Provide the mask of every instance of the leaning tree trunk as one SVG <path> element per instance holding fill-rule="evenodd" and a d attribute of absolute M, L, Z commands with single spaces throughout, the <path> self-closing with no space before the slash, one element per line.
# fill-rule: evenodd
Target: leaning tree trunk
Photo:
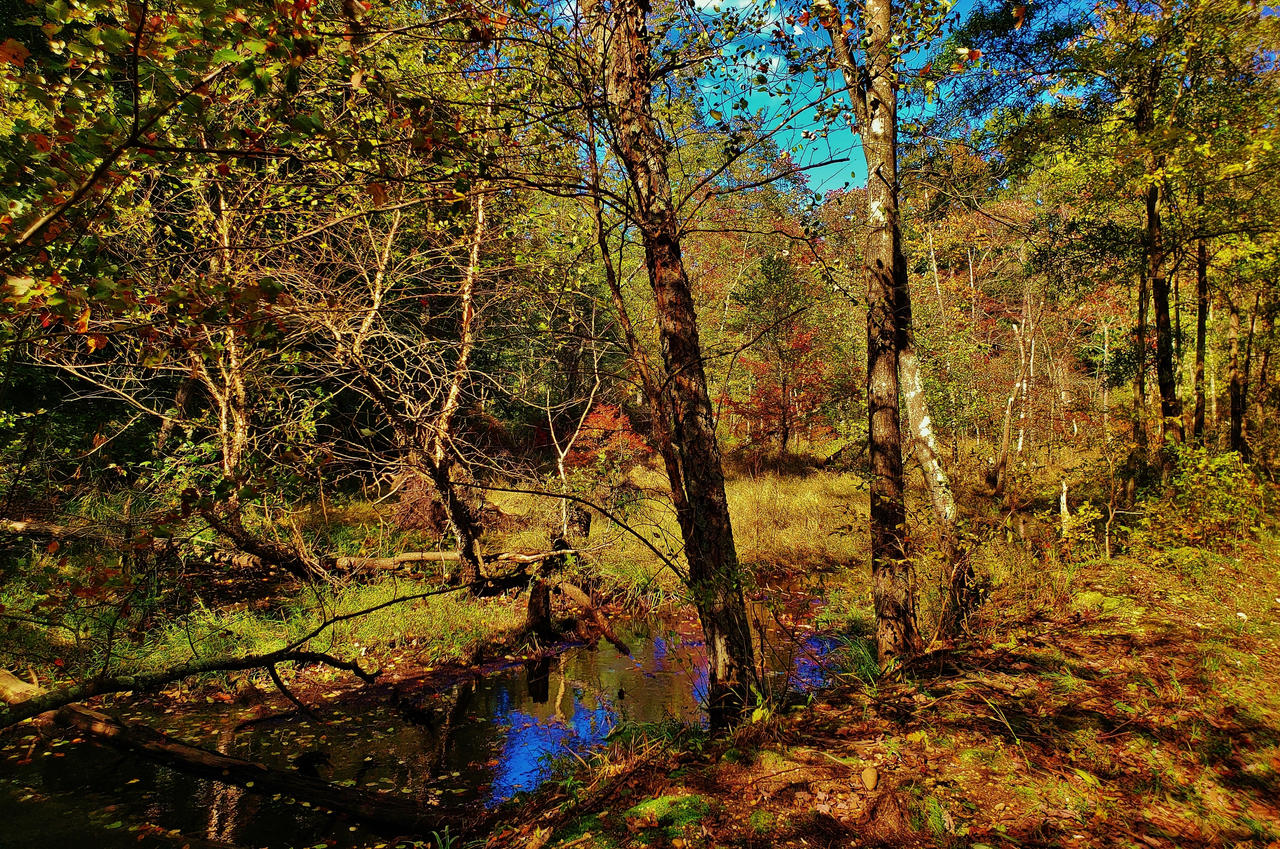
<path fill-rule="evenodd" d="M 469 506 L 457 491 L 452 478 L 455 453 L 452 443 L 453 432 L 464 389 L 470 378 L 471 359 L 476 339 L 475 292 L 480 270 L 480 250 L 486 231 L 486 205 L 482 186 L 473 196 L 474 217 L 467 264 L 459 289 L 459 303 L 461 312 L 457 356 L 443 403 L 437 415 L 430 437 L 428 474 L 445 510 L 450 528 L 454 534 L 461 560 L 458 578 L 465 585 L 478 586 L 482 576 L 483 551 L 479 540 L 480 528 Z"/>
<path fill-rule="evenodd" d="M 741 712 L 755 674 L 753 649 L 724 484 L 723 470 L 704 370 L 695 309 L 681 251 L 678 220 L 665 158 L 667 149 L 652 115 L 651 45 L 645 15 L 648 5 L 641 0 L 617 0 L 606 9 L 596 0 L 583 3 L 603 61 L 604 85 L 616 149 L 624 164 L 636 204 L 635 213 L 644 246 L 646 266 L 655 301 L 665 372 L 664 381 L 670 388 L 672 422 L 671 433 L 682 480 L 687 513 L 681 523 L 689 569 L 688 580 L 705 636 L 709 661 L 709 698 L 713 724 L 724 724 Z"/>

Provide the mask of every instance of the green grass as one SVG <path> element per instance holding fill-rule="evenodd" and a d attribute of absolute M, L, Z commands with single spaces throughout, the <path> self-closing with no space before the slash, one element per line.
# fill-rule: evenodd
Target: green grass
<path fill-rule="evenodd" d="M 434 584 L 386 579 L 376 583 L 324 590 L 310 598 L 296 597 L 275 613 L 244 610 L 213 610 L 202 606 L 159 629 L 132 660 L 140 666 L 160 668 L 189 660 L 192 656 L 209 657 L 224 654 L 253 654 L 276 650 L 300 638 L 328 618 L 368 609 L 432 589 Z M 371 614 L 339 622 L 312 640 L 308 647 L 348 658 L 407 647 L 426 664 L 463 660 L 469 646 L 498 634 L 516 632 L 523 624 L 525 613 L 522 605 L 468 598 L 462 593 L 451 593 L 392 605 Z"/>

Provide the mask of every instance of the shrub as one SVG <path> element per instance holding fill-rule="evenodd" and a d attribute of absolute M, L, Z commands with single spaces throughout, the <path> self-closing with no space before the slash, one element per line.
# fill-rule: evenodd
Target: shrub
<path fill-rule="evenodd" d="M 1155 550 L 1194 546 L 1217 549 L 1246 538 L 1257 536 L 1265 511 L 1266 489 L 1236 452 L 1216 454 L 1205 448 L 1187 445 L 1171 447 L 1175 454 L 1175 470 L 1162 497 L 1146 499 L 1143 504 L 1139 528 L 1140 538 Z"/>

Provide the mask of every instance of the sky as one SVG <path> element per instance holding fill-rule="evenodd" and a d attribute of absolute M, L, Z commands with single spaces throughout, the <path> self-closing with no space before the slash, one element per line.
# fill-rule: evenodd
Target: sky
<path fill-rule="evenodd" d="M 794 161 L 807 169 L 809 190 L 819 194 L 846 187 L 865 186 L 866 171 L 858 136 L 843 116 L 830 120 L 820 118 L 813 107 L 797 112 L 797 105 L 814 98 L 820 87 L 812 72 L 787 77 L 781 66 L 782 58 L 760 39 L 747 37 L 722 50 L 725 60 L 702 86 L 704 112 L 715 111 L 728 116 L 740 98 L 745 97 L 748 111 L 763 116 L 763 126 L 777 131 L 773 137 L 779 148 L 790 153 Z M 775 25 L 783 13 L 777 0 L 697 0 L 698 8 L 709 15 L 726 8 L 751 9 L 762 12 Z M 758 69 L 746 69 L 741 60 L 735 60 L 735 48 L 741 45 L 754 47 L 751 62 L 769 62 L 766 86 L 753 85 Z M 787 27 L 800 43 L 823 47 L 829 43 L 825 34 L 793 23 Z M 949 20 L 962 20 L 973 7 L 975 0 L 958 0 L 953 5 Z M 921 67 L 927 60 L 920 50 L 906 59 L 907 66 Z M 784 79 L 792 85 L 791 99 L 781 92 L 772 95 L 767 89 L 778 89 Z M 831 72 L 830 82 L 834 86 L 844 86 L 837 72 Z M 847 106 L 847 95 L 842 93 L 832 102 Z"/>

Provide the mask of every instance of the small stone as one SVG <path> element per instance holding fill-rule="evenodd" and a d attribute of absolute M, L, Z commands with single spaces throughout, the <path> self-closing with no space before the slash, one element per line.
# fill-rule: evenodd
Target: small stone
<path fill-rule="evenodd" d="M 875 767 L 869 766 L 861 772 L 861 779 L 866 790 L 871 791 L 875 790 L 878 785 L 879 775 Z"/>

